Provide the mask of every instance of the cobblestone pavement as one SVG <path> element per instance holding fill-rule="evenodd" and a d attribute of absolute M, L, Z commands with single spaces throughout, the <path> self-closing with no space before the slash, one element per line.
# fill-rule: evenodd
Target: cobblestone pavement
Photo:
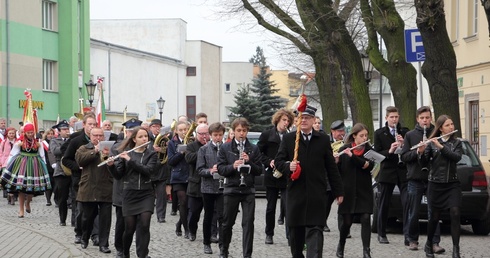
<path fill-rule="evenodd" d="M 18 206 L 7 205 L 6 199 L 0 199 L 0 212 L 1 232 L 0 237 L 1 257 L 115 257 L 115 250 L 113 243 L 115 217 L 113 216 L 110 246 L 112 254 L 102 254 L 97 247 L 91 245 L 86 249 L 81 249 L 80 245 L 74 244 L 74 232 L 71 226 L 62 227 L 58 225 L 58 212 L 55 206 L 46 206 L 44 196 L 37 196 L 31 205 L 32 213 L 28 214 L 22 219 L 17 218 L 18 212 Z M 202 231 L 198 230 L 197 239 L 193 242 L 175 235 L 175 224 L 179 216 L 170 216 L 170 203 L 167 210 L 166 223 L 156 223 L 156 216 L 152 216 L 150 251 L 150 257 L 186 257 L 201 258 L 218 257 L 218 244 L 212 244 L 214 255 L 203 254 Z M 276 226 L 273 246 L 264 244 L 265 238 L 265 214 L 266 200 L 259 197 L 256 201 L 256 208 L 254 246 L 253 256 L 257 258 L 274 257 L 291 257 L 285 236 L 284 226 Z M 371 238 L 372 257 L 425 257 L 424 251 L 410 251 L 404 246 L 401 225 L 397 225 L 388 231 L 389 245 L 382 245 L 377 242 L 375 233 Z M 461 248 L 463 257 L 490 257 L 489 236 L 474 236 L 469 226 L 463 226 L 461 241 Z M 334 257 L 338 239 L 336 204 L 334 204 L 328 222 L 332 232 L 325 233 L 324 257 Z M 354 224 L 351 232 L 352 238 L 347 240 L 345 252 L 346 257 L 362 257 L 362 245 L 360 237 L 360 224 Z M 239 213 L 234 229 L 230 252 L 231 257 L 241 257 L 241 218 Z M 448 227 L 443 227 L 443 233 L 441 245 L 447 249 L 445 254 L 435 256 L 442 258 L 451 256 L 452 245 Z M 136 257 L 134 242 L 133 243 L 131 257 Z M 420 242 L 425 242 L 426 236 L 422 234 Z M 427 224 L 422 224 L 423 229 Z M 201 216 L 200 227 L 202 222 Z"/>

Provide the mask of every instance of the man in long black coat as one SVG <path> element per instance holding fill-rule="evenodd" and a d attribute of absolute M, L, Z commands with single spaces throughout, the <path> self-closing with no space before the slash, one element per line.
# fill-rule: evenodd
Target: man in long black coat
<path fill-rule="evenodd" d="M 322 257 L 323 247 L 323 229 L 325 225 L 327 198 L 327 177 L 339 205 L 343 200 L 343 186 L 339 172 L 333 156 L 328 135 L 312 130 L 316 109 L 312 107 L 308 106 L 302 114 L 302 118 L 300 124 L 301 135 L 299 143 L 298 162 L 293 161 L 296 133 L 289 133 L 284 136 L 275 160 L 275 165 L 288 179 L 288 195 L 286 209 L 286 216 L 287 224 L 290 229 L 290 236 L 291 250 L 293 258 L 305 257 L 302 252 L 305 242 L 307 247 L 307 257 Z M 301 173 L 297 179 L 293 181 L 290 177 L 299 163 L 301 166 Z"/>

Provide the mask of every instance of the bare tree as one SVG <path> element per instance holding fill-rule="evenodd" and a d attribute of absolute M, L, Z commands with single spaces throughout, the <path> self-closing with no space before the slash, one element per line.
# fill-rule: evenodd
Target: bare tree
<path fill-rule="evenodd" d="M 417 25 L 421 34 L 426 54 L 426 59 L 422 67 L 422 72 L 428 83 L 434 109 L 436 116 L 443 114 L 451 116 L 456 128 L 461 128 L 457 82 L 456 71 L 456 56 L 447 32 L 443 0 L 415 0 L 415 5 L 417 12 Z"/>
<path fill-rule="evenodd" d="M 394 0 L 361 0 L 361 9 L 363 18 L 367 29 L 368 43 L 366 50 L 372 64 L 379 71 L 388 79 L 392 92 L 395 104 L 400 109 L 400 122 L 405 126 L 413 129 L 416 109 L 417 82 L 416 77 L 417 73 L 413 65 L 405 61 L 404 40 L 404 33 L 405 25 L 396 8 Z M 387 60 L 383 55 L 379 50 L 380 48 L 377 34 L 381 35 L 387 49 Z"/>

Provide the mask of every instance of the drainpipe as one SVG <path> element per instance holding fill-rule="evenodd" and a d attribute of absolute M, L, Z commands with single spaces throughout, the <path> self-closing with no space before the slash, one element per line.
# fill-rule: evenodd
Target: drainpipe
<path fill-rule="evenodd" d="M 5 0 L 5 6 L 6 28 L 6 98 L 6 119 L 7 127 L 10 123 L 10 33 L 9 24 L 9 0 Z"/>

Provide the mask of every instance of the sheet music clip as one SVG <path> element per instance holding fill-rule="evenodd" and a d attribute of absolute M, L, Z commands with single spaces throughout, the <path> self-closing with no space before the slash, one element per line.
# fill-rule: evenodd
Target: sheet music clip
<path fill-rule="evenodd" d="M 381 163 L 386 157 L 375 151 L 371 149 L 372 150 L 370 150 L 364 154 L 364 157 L 367 159 L 372 161 L 376 163 Z"/>

